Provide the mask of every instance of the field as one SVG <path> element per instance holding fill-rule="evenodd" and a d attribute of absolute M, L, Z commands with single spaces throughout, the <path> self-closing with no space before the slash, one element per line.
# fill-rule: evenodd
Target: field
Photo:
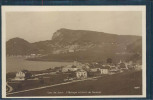
<path fill-rule="evenodd" d="M 68 84 L 52 87 L 36 90 L 34 90 L 26 92 L 19 93 L 8 95 L 6 96 L 86 96 L 91 95 L 89 96 L 96 95 L 141 95 L 142 93 L 142 71 L 130 71 L 132 72 L 128 72 L 117 74 L 106 76 L 95 79 L 87 80 L 79 82 L 76 82 Z"/>
<path fill-rule="evenodd" d="M 14 82 L 8 83 L 13 89 L 12 93 L 13 92 L 22 91 L 23 90 L 35 88 L 43 86 L 56 84 L 64 82 L 63 79 L 64 79 L 69 75 L 67 74 L 57 74 L 55 75 L 43 75 L 43 78 L 42 79 L 34 80 L 26 80 L 19 82 L 18 81 Z"/>

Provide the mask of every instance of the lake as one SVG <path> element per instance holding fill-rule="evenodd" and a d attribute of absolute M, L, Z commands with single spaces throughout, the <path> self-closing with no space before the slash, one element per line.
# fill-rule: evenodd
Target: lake
<path fill-rule="evenodd" d="M 60 66 L 68 65 L 74 63 L 72 62 L 51 62 L 37 61 L 29 61 L 24 59 L 26 58 L 22 57 L 7 57 L 6 60 L 6 73 L 10 72 L 14 72 L 19 71 L 25 69 L 31 71 L 37 71 L 46 69 Z"/>

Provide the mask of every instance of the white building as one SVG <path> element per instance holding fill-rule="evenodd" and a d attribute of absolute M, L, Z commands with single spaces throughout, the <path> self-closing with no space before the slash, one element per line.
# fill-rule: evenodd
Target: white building
<path fill-rule="evenodd" d="M 106 67 L 102 67 L 100 70 L 100 73 L 103 74 L 109 74 L 109 69 L 111 69 L 107 66 Z"/>
<path fill-rule="evenodd" d="M 71 68 L 68 70 L 73 71 L 77 71 L 79 69 L 77 68 Z"/>
<path fill-rule="evenodd" d="M 79 67 L 79 66 L 83 66 L 85 65 L 77 61 L 75 61 L 74 60 L 73 65 Z"/>
<path fill-rule="evenodd" d="M 68 72 L 70 68 L 66 67 L 63 67 L 62 70 L 62 72 Z"/>
<path fill-rule="evenodd" d="M 62 72 L 68 72 L 69 70 L 72 66 L 73 65 L 66 65 L 68 66 L 64 66 L 62 69 Z"/>
<path fill-rule="evenodd" d="M 69 50 L 67 51 L 71 53 L 75 51 L 73 49 L 69 49 Z"/>
<path fill-rule="evenodd" d="M 136 65 L 134 66 L 135 70 L 141 70 L 142 69 L 142 65 Z"/>
<path fill-rule="evenodd" d="M 115 74 L 121 71 L 115 68 L 113 68 L 109 70 L 109 74 L 112 75 L 110 74 Z"/>
<path fill-rule="evenodd" d="M 87 72 L 83 70 L 79 70 L 77 71 L 76 72 L 76 76 L 78 79 L 87 78 Z"/>
<path fill-rule="evenodd" d="M 25 80 L 25 73 L 21 71 L 20 71 L 16 73 L 16 76 L 14 80 L 16 80 L 20 81 Z"/>
<path fill-rule="evenodd" d="M 79 62 L 78 61 L 74 61 L 73 64 L 74 66 L 78 66 L 79 64 Z"/>
<path fill-rule="evenodd" d="M 75 71 L 77 71 L 79 69 L 73 65 L 68 65 L 62 68 L 62 72 Z"/>

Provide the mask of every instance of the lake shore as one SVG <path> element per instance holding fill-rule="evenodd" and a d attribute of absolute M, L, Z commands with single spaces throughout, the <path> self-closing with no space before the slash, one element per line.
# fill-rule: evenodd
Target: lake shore
<path fill-rule="evenodd" d="M 46 61 L 34 61 L 26 60 L 26 58 L 24 57 L 7 57 L 6 60 L 6 73 L 11 72 L 18 72 L 18 71 L 26 69 L 27 70 L 32 71 L 36 71 L 45 70 L 45 69 L 57 67 L 62 66 L 68 65 L 74 63 L 72 62 L 68 62 L 64 61 L 66 62 L 54 61 L 48 61 L 50 62 Z"/>

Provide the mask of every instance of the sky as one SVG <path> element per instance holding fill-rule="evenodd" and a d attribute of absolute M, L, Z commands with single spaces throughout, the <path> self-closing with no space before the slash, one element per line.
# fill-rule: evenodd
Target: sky
<path fill-rule="evenodd" d="M 34 42 L 47 40 L 51 40 L 53 33 L 62 28 L 65 28 L 75 30 L 88 30 L 108 33 L 122 35 L 137 35 L 141 36 L 142 34 L 142 12 L 138 11 L 72 11 L 51 11 L 49 12 L 7 12 L 6 15 L 6 40 L 17 37 L 22 38 L 30 42 Z"/>

